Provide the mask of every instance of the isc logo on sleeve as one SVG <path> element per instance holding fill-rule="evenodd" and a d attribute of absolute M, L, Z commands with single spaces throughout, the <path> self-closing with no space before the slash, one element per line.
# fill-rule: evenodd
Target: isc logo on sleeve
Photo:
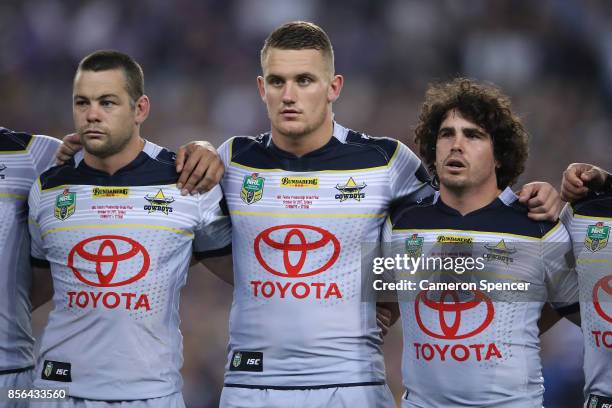
<path fill-rule="evenodd" d="M 45 380 L 54 381 L 67 382 L 71 382 L 71 364 L 69 363 L 45 360 L 43 367 L 41 378 Z"/>
<path fill-rule="evenodd" d="M 232 359 L 230 363 L 230 371 L 239 371 L 262 372 L 263 370 L 263 352 L 237 351 L 233 353 Z"/>

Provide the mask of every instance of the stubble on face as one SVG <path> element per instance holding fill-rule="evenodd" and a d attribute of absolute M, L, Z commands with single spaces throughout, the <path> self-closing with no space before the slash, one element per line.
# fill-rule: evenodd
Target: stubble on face
<path fill-rule="evenodd" d="M 327 96 L 330 77 L 328 62 L 320 51 L 308 49 L 302 50 L 282 50 L 273 48 L 269 50 L 263 66 L 266 95 L 265 101 L 272 126 L 281 136 L 294 140 L 298 140 L 319 131 L 328 118 L 328 103 Z"/>
<path fill-rule="evenodd" d="M 474 187 L 478 188 L 485 184 L 496 184 L 495 168 L 496 163 L 493 151 L 493 144 L 491 138 L 484 129 L 463 117 L 459 111 L 451 110 L 445 117 L 440 126 L 436 150 L 436 166 L 440 184 L 445 188 L 458 194 Z M 455 142 L 457 137 L 461 141 Z"/>
<path fill-rule="evenodd" d="M 79 135 L 84 149 L 88 153 L 102 159 L 112 156 L 122 151 L 130 141 L 133 135 L 133 118 L 135 107 L 127 92 L 124 73 L 120 70 L 96 71 L 79 71 L 75 77 L 74 88 L 74 116 L 76 131 Z M 106 108 L 107 104 L 113 108 Z M 95 113 L 91 113 L 92 108 Z"/>

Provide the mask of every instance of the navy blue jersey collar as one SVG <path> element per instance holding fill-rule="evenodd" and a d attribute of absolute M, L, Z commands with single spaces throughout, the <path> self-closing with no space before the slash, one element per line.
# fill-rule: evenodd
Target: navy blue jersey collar
<path fill-rule="evenodd" d="M 507 205 L 509 205 L 517 199 L 516 195 L 512 191 L 509 187 L 508 187 L 499 194 L 493 201 L 483 207 L 480 208 L 463 215 L 460 212 L 444 203 L 440 196 L 440 192 L 436 192 L 435 201 L 434 205 L 441 211 L 453 216 L 466 217 L 476 215 L 493 209 L 497 209 Z"/>
<path fill-rule="evenodd" d="M 304 155 L 299 157 L 294 154 L 281 149 L 275 145 L 270 134 L 271 140 L 269 144 L 269 148 L 272 153 L 276 155 L 285 159 L 294 160 L 306 159 L 308 158 L 317 157 L 325 154 L 331 150 L 335 147 L 341 144 L 336 138 L 332 136 L 328 142 L 323 146 Z"/>
<path fill-rule="evenodd" d="M 111 177 L 120 175 L 124 173 L 132 171 L 136 169 L 142 165 L 150 159 L 149 155 L 143 151 L 140 151 L 136 158 L 113 174 L 111 175 L 105 171 L 96 169 L 87 165 L 84 160 L 81 160 L 76 167 L 81 171 L 88 174 L 94 175 L 98 177 Z"/>

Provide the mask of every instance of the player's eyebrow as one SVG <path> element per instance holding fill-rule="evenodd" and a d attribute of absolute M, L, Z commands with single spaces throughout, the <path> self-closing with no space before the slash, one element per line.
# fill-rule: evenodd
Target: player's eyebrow
<path fill-rule="evenodd" d="M 439 129 L 438 134 L 449 133 L 453 134 L 455 133 L 455 129 L 452 127 L 443 127 Z"/>
<path fill-rule="evenodd" d="M 104 94 L 96 98 L 98 100 L 112 98 L 119 98 L 119 96 L 115 94 L 110 93 L 108 94 Z"/>
<path fill-rule="evenodd" d="M 285 78 L 279 75 L 275 74 L 269 74 L 265 76 L 265 80 L 267 81 L 276 80 L 285 80 Z"/>
<path fill-rule="evenodd" d="M 463 133 L 466 134 L 470 134 L 476 136 L 482 137 L 486 137 L 488 134 L 488 133 L 476 127 L 468 127 L 466 128 L 462 128 Z"/>
<path fill-rule="evenodd" d="M 115 98 L 118 99 L 119 97 L 118 95 L 110 93 L 106 94 L 103 94 L 93 99 L 98 100 L 99 100 L 111 98 Z M 79 99 L 92 99 L 85 96 L 77 94 L 75 94 L 73 98 L 74 100 Z"/>

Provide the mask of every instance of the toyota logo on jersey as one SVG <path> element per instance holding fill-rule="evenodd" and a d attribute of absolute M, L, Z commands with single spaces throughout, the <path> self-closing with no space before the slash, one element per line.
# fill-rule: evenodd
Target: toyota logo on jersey
<path fill-rule="evenodd" d="M 289 224 L 270 227 L 259 233 L 253 242 L 254 254 L 259 264 L 269 273 L 279 277 L 295 280 L 320 274 L 330 268 L 338 259 L 341 247 L 339 241 L 334 234 L 322 228 L 303 224 Z M 336 282 L 305 282 L 251 281 L 254 296 L 273 297 L 284 298 L 288 296 L 299 299 L 303 299 L 311 296 L 319 299 L 333 297 L 342 297 Z"/>
<path fill-rule="evenodd" d="M 102 235 L 88 238 L 77 243 L 68 254 L 67 266 L 71 269 L 77 279 L 89 286 L 103 288 L 111 288 L 128 285 L 141 279 L 147 274 L 150 266 L 150 256 L 146 249 L 139 242 L 127 237 L 116 235 Z M 111 309 L 122 306 L 127 309 L 137 309 L 141 307 L 150 309 L 147 295 L 127 292 L 118 293 L 111 291 L 98 292 L 90 291 L 68 291 L 69 307 L 76 306 L 82 308 L 103 306 Z"/>
<path fill-rule="evenodd" d="M 608 323 L 612 323 L 612 275 L 608 275 L 597 281 L 593 288 L 593 306 L 598 315 Z M 598 347 L 612 348 L 612 330 L 592 330 L 591 332 L 594 337 L 595 346 Z"/>
<path fill-rule="evenodd" d="M 495 312 L 492 301 L 481 291 L 474 291 L 469 300 L 460 300 L 458 292 L 449 290 L 438 292 L 426 291 L 419 292 L 415 300 L 415 319 L 422 332 L 431 337 L 442 340 L 463 340 L 477 335 L 484 331 L 493 320 Z M 455 342 L 455 344 L 444 344 L 414 343 L 417 359 L 432 360 L 436 358 L 442 361 L 451 359 L 462 362 L 474 357 L 478 362 L 483 359 L 487 360 L 493 357 L 501 358 L 501 354 L 495 343 L 485 344 L 465 344 L 461 342 Z M 439 293 L 436 299 L 432 299 L 428 294 Z"/>
<path fill-rule="evenodd" d="M 415 313 L 417 322 L 422 331 L 432 337 L 440 339 L 454 340 L 463 339 L 474 336 L 482 332 L 491 322 L 494 316 L 493 302 L 480 291 L 475 291 L 473 298 L 468 301 L 460 301 L 457 291 L 442 291 L 439 297 L 439 301 L 431 300 L 427 295 L 430 291 L 422 291 L 417 296 L 415 303 Z M 484 305 L 486 312 L 480 324 L 470 327 L 461 326 L 462 315 L 465 313 L 480 306 Z M 439 323 L 439 328 L 430 322 L 429 323 L 432 327 L 428 328 L 421 317 L 421 304 L 437 312 L 437 319 Z"/>
<path fill-rule="evenodd" d="M 79 280 L 91 286 L 104 287 L 113 287 L 126 285 L 136 281 L 145 276 L 149 268 L 150 262 L 149 254 L 141 244 L 131 238 L 115 235 L 105 235 L 88 238 L 78 243 L 73 247 L 68 256 L 68 265 Z M 95 275 L 90 274 L 95 280 L 86 278 L 82 272 L 75 267 L 75 261 L 81 261 L 82 269 L 88 270 L 95 269 Z M 120 264 L 122 274 L 117 274 Z M 122 251 L 118 248 L 126 248 Z"/>
<path fill-rule="evenodd" d="M 605 320 L 610 323 L 612 323 L 612 314 L 612 310 L 605 311 L 605 305 L 612 304 L 612 274 L 601 279 L 594 285 L 593 292 L 593 301 L 594 307 L 598 314 Z M 607 299 L 602 302 L 602 298 L 607 298 Z"/>
<path fill-rule="evenodd" d="M 331 267 L 337 261 L 340 251 L 340 244 L 337 238 L 330 232 L 322 228 L 306 225 L 291 224 L 272 227 L 262 231 L 254 240 L 254 251 L 257 259 L 263 268 L 274 275 L 293 278 L 315 275 L 323 272 Z M 282 254 L 282 264 L 273 262 Z"/>

